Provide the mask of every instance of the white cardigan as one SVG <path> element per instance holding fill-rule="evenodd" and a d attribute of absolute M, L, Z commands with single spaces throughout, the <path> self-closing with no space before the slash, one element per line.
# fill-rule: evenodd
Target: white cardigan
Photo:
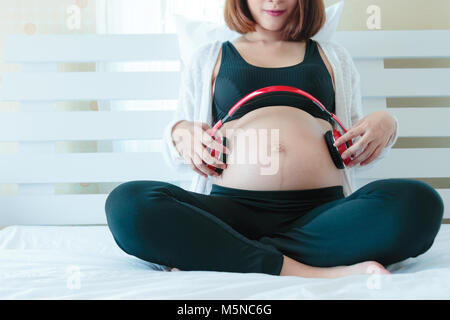
<path fill-rule="evenodd" d="M 193 171 L 183 157 L 179 155 L 172 142 L 171 135 L 172 126 L 180 120 L 200 122 L 207 122 L 212 128 L 212 101 L 211 90 L 213 69 L 216 63 L 221 46 L 223 41 L 216 40 L 203 45 L 196 50 L 187 66 L 182 71 L 178 102 L 173 120 L 169 122 L 165 128 L 163 136 L 163 153 L 166 163 L 178 174 L 191 172 L 195 173 L 189 190 L 207 195 L 210 193 L 213 180 L 211 176 L 207 178 Z M 348 51 L 341 45 L 332 41 L 318 41 L 332 67 L 336 87 L 335 100 L 335 114 L 348 131 L 359 119 L 364 117 L 362 110 L 362 101 L 360 89 L 360 75 Z M 345 171 L 343 189 L 346 197 L 355 191 L 354 180 L 355 172 L 371 168 L 388 155 L 389 151 L 398 138 L 398 119 L 394 116 L 396 124 L 396 130 L 388 144 L 382 151 L 380 156 L 367 165 L 361 167 L 359 164 L 351 168 L 340 169 Z M 337 129 L 336 123 L 332 128 Z M 360 137 L 353 140 L 358 141 Z"/>

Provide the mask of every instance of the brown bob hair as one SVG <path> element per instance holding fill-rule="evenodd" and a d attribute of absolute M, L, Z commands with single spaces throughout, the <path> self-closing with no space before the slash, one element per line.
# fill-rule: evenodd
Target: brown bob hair
<path fill-rule="evenodd" d="M 297 4 L 290 17 L 286 25 L 282 31 L 282 39 L 285 41 L 304 41 L 314 36 L 322 27 L 326 19 L 325 8 L 323 0 L 297 0 Z M 256 23 L 252 16 L 247 3 L 247 0 L 226 0 L 224 8 L 224 18 L 225 22 L 230 29 L 242 34 L 256 31 L 255 26 Z"/>

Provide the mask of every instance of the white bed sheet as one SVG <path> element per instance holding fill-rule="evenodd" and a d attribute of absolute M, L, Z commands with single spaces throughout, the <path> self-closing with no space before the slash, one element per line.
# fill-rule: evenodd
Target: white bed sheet
<path fill-rule="evenodd" d="M 335 279 L 317 279 L 268 275 L 256 273 L 249 274 L 225 272 L 197 271 L 162 272 L 162 266 L 144 261 L 125 253 L 118 248 L 106 226 L 10 226 L 0 231 L 0 299 L 450 299 L 450 225 L 443 225 L 431 249 L 417 258 L 411 258 L 389 267 L 393 274 L 389 275 L 357 275 Z"/>

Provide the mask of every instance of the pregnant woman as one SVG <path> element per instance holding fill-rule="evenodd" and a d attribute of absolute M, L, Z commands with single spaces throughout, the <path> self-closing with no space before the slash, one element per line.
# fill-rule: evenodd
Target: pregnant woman
<path fill-rule="evenodd" d="M 406 179 L 384 179 L 371 182 L 356 190 L 352 189 L 352 170 L 381 159 L 397 139 L 398 131 L 397 120 L 384 110 L 362 117 L 359 77 L 348 53 L 337 44 L 317 42 L 311 39 L 324 24 L 325 10 L 322 0 L 245 0 L 227 0 L 224 13 L 227 25 L 243 35 L 232 42 L 213 42 L 203 46 L 194 55 L 184 74 L 176 117 L 166 128 L 164 154 L 169 164 L 179 172 L 196 171 L 191 192 L 168 182 L 151 180 L 131 181 L 119 185 L 108 196 L 105 207 L 109 227 L 118 246 L 124 251 L 141 259 L 179 270 L 201 270 L 331 278 L 364 273 L 389 273 L 386 266 L 422 254 L 430 248 L 441 225 L 443 213 L 443 202 L 437 191 L 424 182 Z M 275 85 L 292 86 L 310 93 L 348 126 L 348 132 L 336 141 L 337 146 L 353 138 L 354 144 L 341 156 L 352 159 L 344 169 L 338 169 L 330 156 L 324 137 L 325 132 L 333 129 L 332 123 L 311 100 L 299 95 L 280 94 L 260 97 L 241 107 L 216 133 L 214 140 L 209 134 L 214 123 L 224 117 L 232 106 L 247 94 L 261 88 Z M 227 162 L 210 155 L 211 148 L 225 154 Z M 220 174 L 207 166 L 222 169 Z M 224 146 L 221 137 L 227 138 Z"/>

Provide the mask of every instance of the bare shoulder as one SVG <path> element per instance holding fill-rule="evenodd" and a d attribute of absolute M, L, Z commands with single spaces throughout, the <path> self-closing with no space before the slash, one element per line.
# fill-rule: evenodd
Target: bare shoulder
<path fill-rule="evenodd" d="M 237 38 L 232 41 L 229 42 L 232 42 L 234 44 L 241 44 L 248 43 L 248 40 L 245 39 L 245 37 L 241 36 Z"/>

